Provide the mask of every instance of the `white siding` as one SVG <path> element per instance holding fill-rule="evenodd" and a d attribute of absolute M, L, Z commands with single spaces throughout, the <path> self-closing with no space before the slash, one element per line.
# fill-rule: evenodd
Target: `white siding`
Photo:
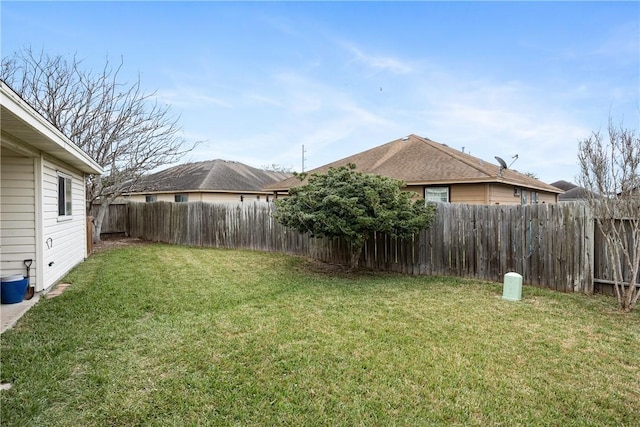
<path fill-rule="evenodd" d="M 0 159 L 0 275 L 17 274 L 26 274 L 25 259 L 36 260 L 36 220 L 35 201 L 36 195 L 34 158 L 22 156 L 7 149 L 2 149 Z M 36 285 L 36 266 L 35 261 L 30 268 L 31 283 Z"/>
<path fill-rule="evenodd" d="M 76 265 L 86 257 L 86 227 L 85 204 L 85 187 L 83 174 L 78 171 L 67 167 L 46 157 L 43 161 L 42 186 L 43 248 L 44 289 L 54 284 Z M 72 178 L 72 217 L 58 217 L 58 172 Z"/>

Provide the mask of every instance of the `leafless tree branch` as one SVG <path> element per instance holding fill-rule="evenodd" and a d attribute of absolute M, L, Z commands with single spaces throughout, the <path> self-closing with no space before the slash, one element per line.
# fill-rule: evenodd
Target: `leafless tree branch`
<path fill-rule="evenodd" d="M 87 181 L 87 210 L 95 203 L 100 203 L 102 209 L 95 220 L 96 226 L 94 241 L 99 238 L 103 218 L 109 204 L 124 193 L 144 174 L 160 166 L 174 163 L 196 146 L 198 142 L 189 144 L 180 136 L 179 117 L 173 114 L 169 106 L 158 104 L 155 92 L 147 93 L 143 91 L 139 75 L 133 83 L 121 82 L 119 77 L 124 63 L 123 58 L 114 66 L 106 57 L 103 68 L 97 72 L 87 71 L 77 57 L 52 56 L 26 48 L 3 59 L 0 77 L 34 108 L 104 168 L 104 175 L 90 177 Z"/>
<path fill-rule="evenodd" d="M 606 136 L 599 132 L 595 132 L 588 138 L 580 141 L 578 158 L 580 167 L 579 181 L 582 186 L 591 192 L 587 192 L 587 201 L 593 212 L 596 223 L 604 238 L 609 260 L 613 273 L 615 283 L 614 287 L 620 311 L 630 311 L 636 306 L 640 296 L 640 291 L 638 275 L 640 266 L 640 136 L 633 130 L 624 128 L 622 125 L 616 126 L 610 117 Z"/>

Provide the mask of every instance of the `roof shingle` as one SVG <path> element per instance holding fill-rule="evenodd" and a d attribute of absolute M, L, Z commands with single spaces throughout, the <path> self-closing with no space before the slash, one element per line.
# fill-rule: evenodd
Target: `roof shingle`
<path fill-rule="evenodd" d="M 430 185 L 479 182 L 500 182 L 555 193 L 562 193 L 562 190 L 513 170 L 500 170 L 499 166 L 492 164 L 443 144 L 413 134 L 311 170 L 309 174 L 327 172 L 329 168 L 342 166 L 351 163 L 356 164 L 357 170 L 367 173 L 386 176 L 402 180 L 408 185 Z M 304 184 L 298 178 L 292 177 L 264 187 L 268 191 L 286 191 L 291 187 Z"/>
<path fill-rule="evenodd" d="M 227 192 L 231 191 L 244 192 L 260 192 L 263 187 L 290 177 L 290 173 L 267 171 L 249 166 L 239 162 L 218 159 L 214 160 L 183 164 L 143 177 L 133 186 L 131 193 L 155 192 L 208 191 L 216 191 Z"/>

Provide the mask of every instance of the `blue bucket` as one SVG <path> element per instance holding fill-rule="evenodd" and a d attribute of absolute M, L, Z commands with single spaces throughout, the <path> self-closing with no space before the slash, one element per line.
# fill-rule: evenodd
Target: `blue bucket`
<path fill-rule="evenodd" d="M 18 274 L 18 275 L 5 276 L 0 279 L 0 303 L 5 304 L 13 304 L 22 302 L 26 293 L 28 282 L 28 278 L 24 278 L 23 276 Z"/>

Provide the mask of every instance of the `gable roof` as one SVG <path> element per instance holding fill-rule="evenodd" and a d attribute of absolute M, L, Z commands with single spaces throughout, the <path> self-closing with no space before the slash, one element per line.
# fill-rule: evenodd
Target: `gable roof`
<path fill-rule="evenodd" d="M 570 182 L 562 180 L 554 182 L 551 185 L 559 188 L 566 191 L 563 194 L 559 195 L 558 200 L 561 201 L 572 201 L 581 200 L 594 197 L 597 198 L 599 197 L 591 191 Z"/>
<path fill-rule="evenodd" d="M 390 177 L 404 181 L 408 185 L 444 185 L 462 183 L 473 183 L 496 182 L 554 193 L 562 193 L 562 190 L 513 170 L 507 169 L 501 171 L 499 166 L 492 164 L 443 144 L 412 134 L 407 137 L 401 138 L 331 163 L 309 171 L 309 174 L 318 173 L 326 173 L 331 166 L 335 168 L 351 163 L 355 164 L 358 171 Z M 293 177 L 263 188 L 268 191 L 285 191 L 292 187 L 304 184 L 298 178 Z"/>
<path fill-rule="evenodd" d="M 249 166 L 239 162 L 217 159 L 206 161 L 182 164 L 141 178 L 131 189 L 131 193 L 178 192 L 261 192 L 263 187 L 290 177 L 290 173 L 267 171 Z"/>
<path fill-rule="evenodd" d="M 33 149 L 41 151 L 61 160 L 85 173 L 92 174 L 103 174 L 103 168 L 25 101 L 4 82 L 0 80 L 0 120 L 2 132 L 11 135 L 25 145 Z"/>
<path fill-rule="evenodd" d="M 581 200 L 594 197 L 595 195 L 594 193 L 582 187 L 576 186 L 568 190 L 564 194 L 559 195 L 558 200 L 561 201 L 570 201 Z"/>
<path fill-rule="evenodd" d="M 568 191 L 574 189 L 578 187 L 577 185 L 567 181 L 563 180 L 560 180 L 549 184 L 555 187 L 559 188 L 565 191 Z"/>

